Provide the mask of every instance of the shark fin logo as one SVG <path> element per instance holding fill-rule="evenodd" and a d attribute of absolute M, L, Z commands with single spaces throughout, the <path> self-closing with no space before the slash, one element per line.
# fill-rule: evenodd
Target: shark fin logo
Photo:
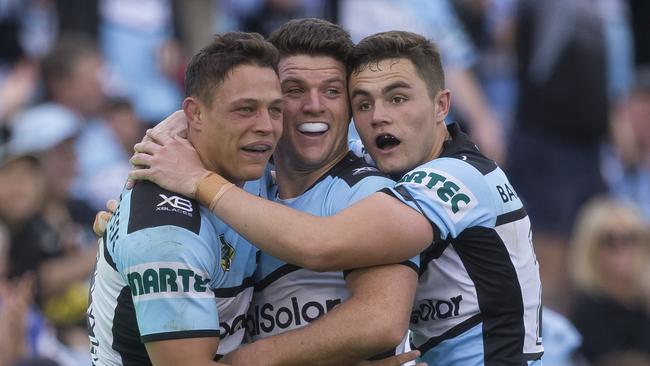
<path fill-rule="evenodd" d="M 224 234 L 220 234 L 219 239 L 221 243 L 221 268 L 225 271 L 229 271 L 231 267 L 232 261 L 234 257 L 235 253 L 234 247 L 226 241 Z"/>

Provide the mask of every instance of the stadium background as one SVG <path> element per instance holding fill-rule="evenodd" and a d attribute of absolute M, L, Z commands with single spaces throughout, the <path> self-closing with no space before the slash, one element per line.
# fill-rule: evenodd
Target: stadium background
<path fill-rule="evenodd" d="M 0 365 L 28 364 L 69 366 L 90 364 L 84 321 L 88 281 L 95 259 L 95 239 L 90 228 L 95 211 L 103 209 L 106 199 L 118 197 L 129 165 L 131 146 L 141 138 L 144 130 L 180 107 L 183 95 L 183 69 L 189 58 L 217 32 L 233 30 L 257 31 L 265 36 L 290 18 L 321 17 L 345 26 L 355 41 L 378 31 L 401 29 L 422 33 L 439 45 L 445 62 L 447 85 L 452 91 L 453 119 L 460 121 L 486 155 L 501 163 L 529 210 L 544 288 L 545 365 L 650 365 L 650 274 L 648 270 L 650 206 L 650 1 L 641 0 L 331 0 L 0 0 L 0 331 Z"/>

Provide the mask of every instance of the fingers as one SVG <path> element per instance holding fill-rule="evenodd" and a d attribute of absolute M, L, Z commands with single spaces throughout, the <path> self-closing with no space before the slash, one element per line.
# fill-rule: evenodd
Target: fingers
<path fill-rule="evenodd" d="M 398 366 L 403 364 L 407 362 L 415 360 L 416 358 L 420 356 L 420 352 L 417 350 L 413 350 L 408 352 L 397 355 L 394 358 L 394 363 L 389 364 L 392 365 Z"/>
<path fill-rule="evenodd" d="M 118 201 L 116 200 L 112 199 L 108 201 L 107 200 L 106 206 L 108 210 L 112 213 L 115 213 L 116 209 L 117 211 Z"/>
<path fill-rule="evenodd" d="M 167 132 L 163 131 L 159 131 L 155 129 L 148 129 L 146 132 L 146 136 L 147 136 L 155 142 L 161 145 L 165 145 L 171 141 L 173 136 L 170 136 Z"/>
<path fill-rule="evenodd" d="M 140 168 L 142 169 L 134 169 L 130 171 L 128 176 L 130 180 L 138 181 L 139 180 L 151 180 L 152 178 L 152 172 L 150 169 L 144 168 Z"/>
<path fill-rule="evenodd" d="M 136 152 L 131 158 L 129 162 L 134 166 L 134 168 L 151 166 L 152 159 L 153 159 L 152 155 L 146 153 L 142 153 Z"/>
<path fill-rule="evenodd" d="M 136 181 L 130 178 L 128 178 L 126 183 L 125 186 L 126 189 L 129 190 L 133 189 L 136 183 Z"/>
<path fill-rule="evenodd" d="M 158 142 L 151 140 L 153 141 L 146 141 L 138 143 L 134 145 L 134 151 L 137 152 L 143 153 L 152 154 L 156 153 L 160 148 L 161 145 L 157 143 Z"/>
<path fill-rule="evenodd" d="M 98 212 L 95 218 L 93 225 L 93 231 L 97 236 L 102 237 L 106 229 L 108 222 L 112 216 L 112 213 L 104 211 L 99 211 L 101 212 Z"/>

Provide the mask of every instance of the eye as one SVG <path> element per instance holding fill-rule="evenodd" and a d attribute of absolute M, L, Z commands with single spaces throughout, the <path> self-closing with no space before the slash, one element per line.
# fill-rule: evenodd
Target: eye
<path fill-rule="evenodd" d="M 357 104 L 357 109 L 360 111 L 367 111 L 371 109 L 371 103 L 367 101 L 362 101 Z"/>
<path fill-rule="evenodd" d="M 245 113 L 251 113 L 253 112 L 253 108 L 251 107 L 245 106 L 247 107 L 241 107 L 237 109 L 238 112 Z"/>
<path fill-rule="evenodd" d="M 301 94 L 303 93 L 302 89 L 294 87 L 295 88 L 290 88 L 284 91 L 284 93 L 292 96 L 296 96 Z"/>
<path fill-rule="evenodd" d="M 391 102 L 395 104 L 401 104 L 408 100 L 406 98 L 402 96 L 395 96 L 391 98 Z"/>
<path fill-rule="evenodd" d="M 272 115 L 278 115 L 282 114 L 282 110 L 283 111 L 281 107 L 271 107 L 270 106 L 269 111 Z"/>
<path fill-rule="evenodd" d="M 325 90 L 325 94 L 329 96 L 337 96 L 341 94 L 341 93 L 338 89 L 334 88 L 328 88 Z"/>

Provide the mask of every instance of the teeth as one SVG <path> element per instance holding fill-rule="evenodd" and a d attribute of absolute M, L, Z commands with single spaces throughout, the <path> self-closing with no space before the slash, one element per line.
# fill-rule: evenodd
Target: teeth
<path fill-rule="evenodd" d="M 330 127 L 325 123 L 317 122 L 314 122 L 310 123 L 303 123 L 299 125 L 298 126 L 298 130 L 302 132 L 313 133 L 318 133 L 327 131 Z"/>

